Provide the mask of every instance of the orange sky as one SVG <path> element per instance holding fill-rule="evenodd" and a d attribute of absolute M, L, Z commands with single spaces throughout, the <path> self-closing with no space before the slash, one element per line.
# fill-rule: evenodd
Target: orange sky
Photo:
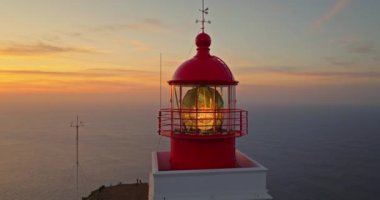
<path fill-rule="evenodd" d="M 1 20 L 3 27 L 0 32 L 0 103 L 16 102 L 24 98 L 35 102 L 58 101 L 82 101 L 89 99 L 103 101 L 122 97 L 123 101 L 146 102 L 154 103 L 158 94 L 159 84 L 159 54 L 163 53 L 163 81 L 169 80 L 176 67 L 194 54 L 194 38 L 199 31 L 199 25 L 192 22 L 200 15 L 197 11 L 199 5 L 185 1 L 173 2 L 169 5 L 132 1 L 93 2 L 91 9 L 84 4 L 78 4 L 73 1 L 64 2 L 54 1 L 47 3 L 42 1 L 38 3 L 28 3 L 17 1 L 6 1 L 0 11 L 4 16 Z M 376 48 L 375 33 L 380 31 L 370 19 L 360 28 L 357 20 L 368 19 L 372 16 L 370 12 L 358 19 L 357 3 L 344 0 L 337 0 L 330 3 L 302 2 L 298 6 L 309 13 L 295 12 L 294 2 L 284 2 L 280 3 L 264 1 L 246 2 L 210 1 L 208 6 L 212 8 L 209 18 L 214 22 L 205 29 L 212 37 L 211 53 L 220 57 L 228 64 L 239 82 L 242 101 L 282 103 L 296 102 L 303 103 L 317 103 L 380 104 L 380 96 L 375 91 L 380 88 L 379 53 Z M 308 91 L 312 91 L 312 96 L 305 95 Z M 268 12 L 273 14 L 262 19 Z M 167 95 L 167 88 L 165 84 L 164 95 Z M 304 98 L 296 98 L 297 93 Z M 284 23 L 290 19 L 292 24 Z M 368 6 L 362 9 L 372 9 Z"/>

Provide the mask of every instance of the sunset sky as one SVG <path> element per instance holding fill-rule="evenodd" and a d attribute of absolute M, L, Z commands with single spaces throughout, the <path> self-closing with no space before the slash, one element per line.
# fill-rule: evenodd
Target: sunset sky
<path fill-rule="evenodd" d="M 158 102 L 159 86 L 159 54 L 163 53 L 163 80 L 169 80 L 175 69 L 183 62 L 195 54 L 194 39 L 201 26 L 194 21 L 200 18 L 201 1 L 171 0 L 154 1 L 120 0 L 0 0 L 0 104 L 5 105 L 20 102 L 85 102 L 90 100 L 94 102 Z M 212 37 L 211 53 L 223 59 L 229 66 L 239 82 L 238 90 L 240 102 L 272 103 L 380 105 L 380 16 L 379 12 L 380 0 L 249 0 L 206 0 L 206 4 L 210 9 L 210 14 L 206 17 L 213 22 L 207 25 L 206 30 Z M 166 81 L 164 91 L 168 90 Z"/>

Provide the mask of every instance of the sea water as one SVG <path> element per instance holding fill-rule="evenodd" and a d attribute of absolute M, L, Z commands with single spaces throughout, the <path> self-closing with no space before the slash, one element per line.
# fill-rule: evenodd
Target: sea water
<path fill-rule="evenodd" d="M 157 106 L 140 105 L 128 106 L 111 105 L 71 107 L 55 105 L 34 107 L 3 108 L 0 114 L 0 200 L 24 199 L 33 200 L 67 200 L 76 198 L 76 147 L 75 130 L 69 126 L 78 113 L 85 126 L 79 129 L 79 188 L 81 196 L 85 196 L 102 185 L 111 185 L 135 182 L 137 178 L 147 182 L 151 163 L 151 151 L 169 149 L 167 138 L 157 136 Z M 238 139 L 238 148 L 245 153 L 269 168 L 267 185 L 269 192 L 275 199 L 288 200 L 335 200 L 346 199 L 377 200 L 380 189 L 380 120 L 380 107 L 368 106 L 270 106 L 246 105 L 249 115 L 249 135 Z"/>

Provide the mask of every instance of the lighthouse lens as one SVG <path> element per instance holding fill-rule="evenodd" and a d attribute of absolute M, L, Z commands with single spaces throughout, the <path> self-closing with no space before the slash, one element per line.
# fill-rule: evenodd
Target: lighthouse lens
<path fill-rule="evenodd" d="M 217 90 L 207 86 L 199 86 L 201 87 L 196 87 L 187 91 L 182 100 L 181 105 L 182 112 L 181 113 L 182 122 L 185 127 L 185 131 L 201 131 L 201 133 L 214 132 L 220 128 L 223 122 L 223 113 L 219 110 L 223 108 L 224 103 L 222 97 Z"/>

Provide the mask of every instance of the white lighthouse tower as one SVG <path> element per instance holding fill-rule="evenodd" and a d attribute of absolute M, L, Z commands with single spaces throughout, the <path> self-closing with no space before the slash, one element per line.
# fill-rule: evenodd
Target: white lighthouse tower
<path fill-rule="evenodd" d="M 202 21 L 202 32 L 196 36 L 195 42 L 197 47 L 197 54 L 192 58 L 186 61 L 178 67 L 169 83 L 171 87 L 170 108 L 159 110 L 159 135 L 170 137 L 170 151 L 152 152 L 152 169 L 149 182 L 149 200 L 258 200 L 271 199 L 266 187 L 266 178 L 267 168 L 238 150 L 235 145 L 235 139 L 248 134 L 248 111 L 236 108 L 236 88 L 238 84 L 226 63 L 219 58 L 210 54 L 211 37 L 204 31 L 205 15 L 209 10 L 202 5 Z"/>

